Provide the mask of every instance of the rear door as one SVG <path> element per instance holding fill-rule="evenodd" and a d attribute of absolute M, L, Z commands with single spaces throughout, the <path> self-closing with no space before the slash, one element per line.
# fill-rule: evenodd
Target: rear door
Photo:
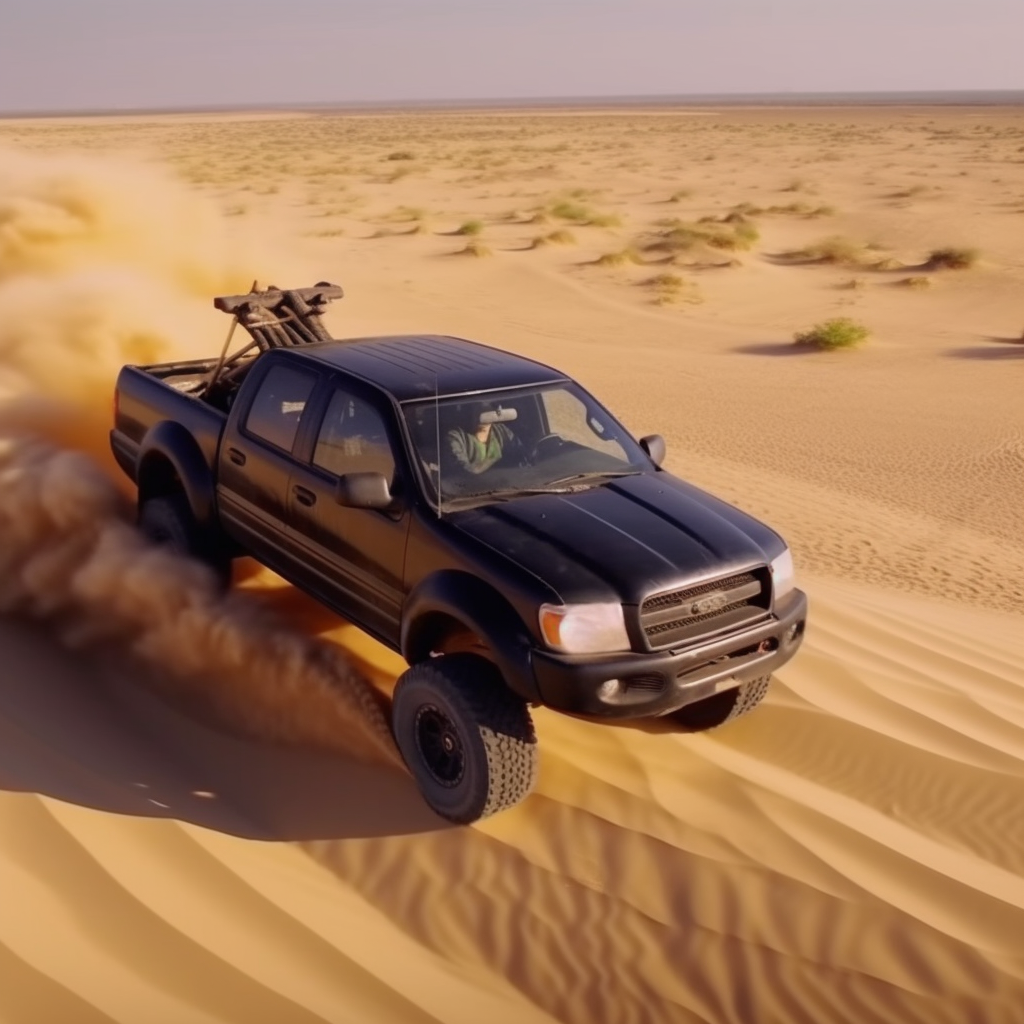
<path fill-rule="evenodd" d="M 318 408 L 326 407 L 318 424 L 308 458 L 294 465 L 289 487 L 289 518 L 303 552 L 303 561 L 315 577 L 303 580 L 324 601 L 388 644 L 397 645 L 400 630 L 405 554 L 410 518 L 403 457 L 392 405 L 377 391 L 349 378 L 338 377 L 324 402 L 317 401 Z M 356 472 L 380 472 L 386 477 L 397 500 L 389 510 L 358 509 L 340 506 L 335 499 L 339 476 Z"/>
<path fill-rule="evenodd" d="M 219 454 L 217 481 L 218 506 L 222 523 L 229 534 L 273 568 L 281 569 L 294 554 L 294 538 L 288 527 L 288 486 L 293 467 L 293 453 L 304 434 L 304 418 L 321 375 L 311 367 L 296 364 L 291 360 L 271 356 L 251 371 L 257 378 L 246 382 L 239 407 L 233 410 L 224 431 Z"/>

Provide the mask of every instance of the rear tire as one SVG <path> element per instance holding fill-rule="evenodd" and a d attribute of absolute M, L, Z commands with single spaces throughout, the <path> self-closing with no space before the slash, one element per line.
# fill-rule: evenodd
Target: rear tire
<path fill-rule="evenodd" d="M 772 676 L 768 675 L 753 680 L 681 708 L 665 717 L 684 731 L 703 731 L 719 727 L 752 711 L 767 695 Z"/>
<path fill-rule="evenodd" d="M 467 824 L 520 803 L 532 790 L 536 780 L 538 755 L 535 735 L 527 704 L 510 691 L 495 666 L 477 655 L 460 653 L 433 658 L 410 667 L 399 679 L 393 697 L 393 730 L 396 743 L 426 802 L 438 815 L 458 824 Z"/>
<path fill-rule="evenodd" d="M 231 558 L 218 551 L 208 532 L 197 521 L 185 496 L 181 493 L 151 498 L 141 503 L 139 511 L 139 528 L 154 544 L 168 549 L 181 556 L 196 559 L 213 569 L 219 585 L 226 590 L 231 584 Z"/>

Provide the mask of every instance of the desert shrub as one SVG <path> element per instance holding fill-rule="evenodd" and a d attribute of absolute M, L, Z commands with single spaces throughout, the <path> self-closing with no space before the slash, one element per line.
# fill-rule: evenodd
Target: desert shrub
<path fill-rule="evenodd" d="M 929 190 L 928 186 L 923 184 L 917 184 L 912 186 L 902 188 L 890 194 L 890 198 L 897 199 L 908 199 L 920 196 L 928 192 Z"/>
<path fill-rule="evenodd" d="M 387 220 L 397 222 L 410 222 L 423 220 L 426 216 L 426 212 L 423 208 L 413 207 L 403 205 L 397 207 L 384 218 Z"/>
<path fill-rule="evenodd" d="M 784 215 L 805 216 L 809 215 L 813 208 L 809 204 L 802 202 L 794 202 L 783 205 L 773 205 L 767 208 L 764 212 L 770 215 Z"/>
<path fill-rule="evenodd" d="M 759 233 L 753 223 L 743 218 L 727 223 L 708 216 L 695 224 L 675 220 L 661 221 L 665 229 L 658 232 L 642 246 L 647 251 L 668 253 L 673 255 L 687 251 L 700 243 L 714 249 L 729 251 L 750 249 L 759 238 Z"/>
<path fill-rule="evenodd" d="M 692 196 L 692 190 L 686 189 L 681 189 L 676 191 L 669 197 L 668 202 L 673 203 L 677 203 Z"/>
<path fill-rule="evenodd" d="M 553 244 L 564 245 L 570 245 L 575 244 L 576 240 L 575 236 L 570 231 L 563 229 L 558 229 L 545 236 L 546 241 Z"/>
<path fill-rule="evenodd" d="M 609 267 L 620 266 L 630 263 L 638 264 L 644 262 L 634 248 L 627 248 L 620 251 L 604 254 L 595 260 L 596 265 Z"/>
<path fill-rule="evenodd" d="M 683 287 L 685 282 L 679 275 L 668 273 L 661 273 L 646 279 L 643 283 L 647 286 L 655 288 L 661 291 L 676 292 L 680 291 Z"/>
<path fill-rule="evenodd" d="M 455 234 L 465 236 L 477 236 L 481 234 L 484 229 L 484 223 L 476 218 L 465 222 L 456 229 Z"/>
<path fill-rule="evenodd" d="M 608 228 L 621 226 L 621 219 L 618 215 L 612 214 L 593 214 L 587 222 L 588 226 L 603 227 Z"/>
<path fill-rule="evenodd" d="M 969 248 L 960 248 L 948 247 L 935 250 L 928 256 L 927 265 L 933 268 L 939 268 L 960 270 L 969 269 L 977 263 L 980 255 L 977 249 Z"/>
<path fill-rule="evenodd" d="M 789 254 L 795 258 L 806 259 L 822 263 L 837 265 L 857 266 L 863 262 L 863 249 L 859 244 L 839 236 L 833 236 L 819 241 Z"/>
<path fill-rule="evenodd" d="M 751 248 L 760 238 L 759 232 L 754 224 L 748 221 L 743 221 L 734 224 L 734 231 L 737 242 L 739 243 L 735 248 Z"/>
<path fill-rule="evenodd" d="M 923 290 L 931 287 L 932 282 L 929 277 L 921 275 L 916 275 L 901 279 L 896 283 L 901 287 L 916 290 Z"/>
<path fill-rule="evenodd" d="M 849 318 L 841 317 L 822 322 L 803 332 L 797 332 L 794 336 L 794 342 L 799 345 L 811 346 L 824 350 L 832 350 L 856 347 L 868 338 L 870 332 L 865 326 Z"/>
<path fill-rule="evenodd" d="M 388 154 L 385 159 L 389 161 L 407 161 L 415 159 L 415 155 L 411 152 L 402 150 L 404 151 L 396 151 Z"/>
<path fill-rule="evenodd" d="M 553 204 L 550 209 L 551 215 L 557 218 L 581 224 L 590 222 L 592 215 L 590 209 L 581 204 L 565 200 Z"/>
<path fill-rule="evenodd" d="M 492 255 L 492 250 L 475 239 L 468 242 L 464 248 L 456 251 L 453 255 L 466 256 L 478 258 L 488 257 Z"/>

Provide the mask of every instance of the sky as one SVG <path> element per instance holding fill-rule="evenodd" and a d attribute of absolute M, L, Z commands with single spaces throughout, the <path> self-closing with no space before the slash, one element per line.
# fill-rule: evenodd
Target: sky
<path fill-rule="evenodd" d="M 31 112 L 518 98 L 687 94 L 1024 89 L 1024 0 L 593 0 L 0 0 L 0 112 Z"/>

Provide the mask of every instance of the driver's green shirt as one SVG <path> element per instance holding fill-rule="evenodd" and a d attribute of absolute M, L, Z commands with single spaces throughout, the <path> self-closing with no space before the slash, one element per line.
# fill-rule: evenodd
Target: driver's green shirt
<path fill-rule="evenodd" d="M 452 453 L 462 468 L 471 473 L 478 474 L 487 470 L 501 459 L 505 445 L 512 437 L 512 431 L 502 423 L 492 425 L 487 441 L 483 442 L 473 433 L 460 428 L 451 429 L 446 436 Z"/>

